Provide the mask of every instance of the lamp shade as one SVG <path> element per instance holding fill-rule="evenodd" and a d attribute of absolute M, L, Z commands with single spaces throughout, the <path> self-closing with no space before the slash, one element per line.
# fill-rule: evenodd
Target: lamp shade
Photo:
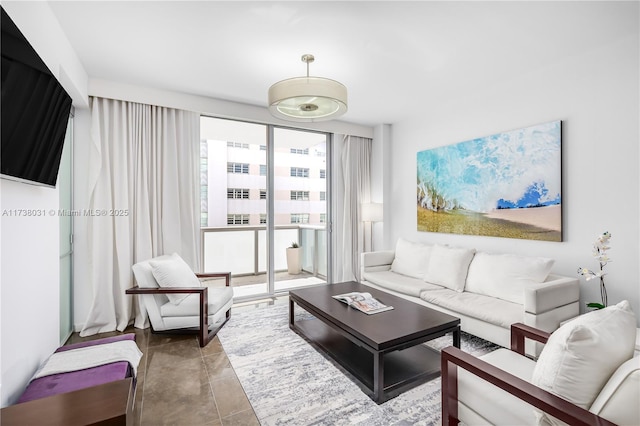
<path fill-rule="evenodd" d="M 325 78 L 309 76 L 309 63 L 314 61 L 313 55 L 306 54 L 300 59 L 307 64 L 307 75 L 303 77 L 296 77 L 280 81 L 274 84 L 269 88 L 268 95 L 269 111 L 275 116 L 284 120 L 302 122 L 313 122 L 330 120 L 342 115 L 347 111 L 347 88 L 337 81 Z"/>
<path fill-rule="evenodd" d="M 383 219 L 383 203 L 362 203 L 362 213 L 361 217 L 363 222 L 381 222 Z"/>
<path fill-rule="evenodd" d="M 297 77 L 278 82 L 270 87 L 268 94 L 269 109 L 274 116 L 287 120 L 307 122 L 330 120 L 344 114 L 347 110 L 347 90 L 345 86 L 334 80 L 318 77 Z"/>

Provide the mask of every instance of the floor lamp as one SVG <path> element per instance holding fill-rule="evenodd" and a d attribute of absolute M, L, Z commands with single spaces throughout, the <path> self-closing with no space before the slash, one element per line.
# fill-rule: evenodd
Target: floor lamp
<path fill-rule="evenodd" d="M 374 251 L 373 240 L 373 222 L 381 222 L 383 219 L 383 203 L 362 203 L 362 222 L 369 222 L 370 232 L 370 239 L 371 251 Z"/>

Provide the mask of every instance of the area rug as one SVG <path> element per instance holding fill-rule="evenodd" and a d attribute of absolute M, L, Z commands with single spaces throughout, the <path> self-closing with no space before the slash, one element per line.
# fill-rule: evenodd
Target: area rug
<path fill-rule="evenodd" d="M 435 379 L 410 390 L 380 405 L 375 403 L 331 361 L 327 359 L 302 338 L 288 328 L 288 304 L 284 303 L 260 309 L 255 309 L 233 313 L 231 319 L 218 334 L 221 343 L 261 425 L 378 425 L 382 426 L 401 425 L 427 425 L 440 424 L 440 379 Z M 462 332 L 461 349 L 475 355 L 481 355 L 495 350 L 498 346 Z M 428 343 L 431 347 L 440 348 L 451 345 L 451 336 L 447 335 Z M 296 318 L 311 316 L 304 311 L 296 307 Z"/>

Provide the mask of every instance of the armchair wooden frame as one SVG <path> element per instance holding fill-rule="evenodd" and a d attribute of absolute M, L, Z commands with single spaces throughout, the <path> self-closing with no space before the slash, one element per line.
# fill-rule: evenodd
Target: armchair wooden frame
<path fill-rule="evenodd" d="M 458 417 L 458 398 L 457 367 L 462 368 L 503 390 L 560 420 L 575 426 L 599 425 L 606 426 L 614 426 L 615 424 L 564 399 L 515 376 L 470 354 L 466 353 L 455 347 L 446 347 L 441 354 L 442 392 L 442 426 L 458 425 L 460 421 Z M 511 325 L 511 350 L 524 356 L 525 337 L 545 344 L 551 334 L 520 323 Z"/>
<path fill-rule="evenodd" d="M 156 331 L 151 327 L 153 333 L 170 333 L 174 334 L 177 332 L 197 333 L 200 347 L 205 347 L 210 341 L 230 318 L 231 313 L 231 309 L 227 310 L 225 320 L 217 327 L 209 331 L 208 328 L 208 287 L 179 287 L 171 288 L 167 287 L 163 288 L 142 288 L 135 286 L 126 290 L 125 294 L 139 294 L 143 295 L 164 294 L 175 294 L 194 293 L 199 294 L 199 327 L 195 328 L 189 328 L 176 330 Z M 211 278 L 225 278 L 225 286 L 230 287 L 231 274 L 229 271 L 224 273 L 198 273 L 194 274 L 200 279 Z"/>

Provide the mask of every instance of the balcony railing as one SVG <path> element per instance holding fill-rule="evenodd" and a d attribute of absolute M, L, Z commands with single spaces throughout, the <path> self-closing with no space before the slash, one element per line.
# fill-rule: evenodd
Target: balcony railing
<path fill-rule="evenodd" d="M 267 255 L 266 226 L 253 226 L 240 225 L 236 226 L 214 227 L 201 228 L 201 239 L 203 271 L 231 271 L 233 277 L 266 274 L 267 268 Z M 298 243 L 302 250 L 302 270 L 309 274 L 326 279 L 327 273 L 327 238 L 325 226 L 307 225 L 280 225 L 275 227 L 274 238 L 274 260 L 275 272 L 287 271 L 286 254 L 286 248 L 291 246 L 292 241 Z"/>

